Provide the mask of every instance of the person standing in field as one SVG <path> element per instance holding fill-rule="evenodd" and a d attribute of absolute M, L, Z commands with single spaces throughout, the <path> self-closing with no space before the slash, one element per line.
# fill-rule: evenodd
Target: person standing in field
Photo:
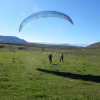
<path fill-rule="evenodd" d="M 62 61 L 63 63 L 64 56 L 62 52 L 62 55 L 60 57 L 60 63 Z"/>
<path fill-rule="evenodd" d="M 51 65 L 52 62 L 52 54 L 49 55 L 49 61 Z"/>

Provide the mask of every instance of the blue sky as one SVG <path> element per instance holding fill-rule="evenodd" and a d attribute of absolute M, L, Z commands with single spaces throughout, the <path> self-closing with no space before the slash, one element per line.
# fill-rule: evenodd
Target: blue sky
<path fill-rule="evenodd" d="M 59 43 L 78 44 L 90 44 L 98 42 L 100 42 L 100 0 L 0 0 L 0 35 L 9 36 L 15 36 L 25 40 L 29 42 L 46 42 Z M 41 11 L 46 11 L 48 10 L 52 10 L 61 12 L 67 14 L 73 20 L 74 24 L 75 25 L 70 24 L 69 22 L 64 19 L 60 18 L 41 18 L 30 22 L 24 26 L 21 32 L 19 32 L 19 27 L 21 23 L 25 18 L 34 13 Z"/>

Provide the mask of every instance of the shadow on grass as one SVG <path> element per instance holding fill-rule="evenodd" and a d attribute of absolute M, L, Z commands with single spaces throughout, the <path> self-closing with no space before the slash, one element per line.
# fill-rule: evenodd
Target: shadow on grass
<path fill-rule="evenodd" d="M 57 66 L 59 64 L 51 64 Z"/>
<path fill-rule="evenodd" d="M 53 74 L 56 75 L 64 77 L 66 77 L 74 79 L 80 79 L 85 81 L 89 81 L 96 82 L 100 83 L 100 76 L 86 75 L 76 74 L 68 72 L 60 72 L 49 70 L 38 68 L 36 69 L 39 71 L 40 71 Z"/>

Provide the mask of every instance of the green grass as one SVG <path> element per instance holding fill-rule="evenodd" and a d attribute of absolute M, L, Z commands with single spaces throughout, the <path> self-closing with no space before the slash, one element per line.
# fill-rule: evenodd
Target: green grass
<path fill-rule="evenodd" d="M 99 96 L 100 90 L 100 49 L 87 49 L 83 50 L 79 49 L 75 50 L 59 49 L 46 48 L 43 52 L 41 48 L 37 48 L 27 47 L 27 49 L 25 50 L 19 50 L 16 48 L 13 49 L 7 48 L 0 49 L 0 100 L 100 100 L 100 94 Z M 48 58 L 48 54 L 52 52 L 53 58 L 53 63 L 51 64 L 49 63 Z M 62 52 L 64 53 L 64 62 L 59 62 L 59 59 Z"/>

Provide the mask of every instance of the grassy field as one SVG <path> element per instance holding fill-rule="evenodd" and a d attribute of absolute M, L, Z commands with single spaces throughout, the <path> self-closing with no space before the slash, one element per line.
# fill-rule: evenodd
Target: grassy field
<path fill-rule="evenodd" d="M 42 48 L 30 47 L 24 47 L 27 49 L 23 50 L 18 50 L 18 48 L 19 47 L 13 46 L 6 48 L 0 48 L 0 100 L 100 100 L 100 49 L 76 49 L 78 50 L 72 49 L 73 50 L 67 49 L 47 48 L 43 49 Z M 51 52 L 53 56 L 53 60 L 52 64 L 49 63 L 48 56 Z M 61 53 L 64 53 L 64 62 L 59 62 L 59 60 Z"/>

